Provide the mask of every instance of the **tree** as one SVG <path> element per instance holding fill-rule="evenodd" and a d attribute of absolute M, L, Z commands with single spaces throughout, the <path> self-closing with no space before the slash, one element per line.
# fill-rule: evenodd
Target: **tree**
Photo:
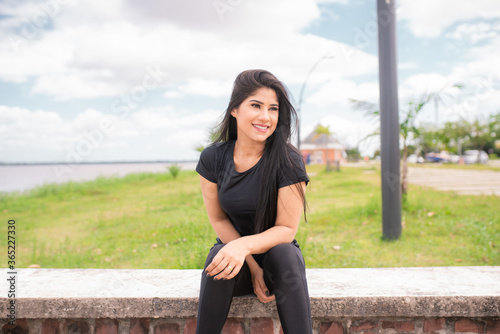
<path fill-rule="evenodd" d="M 486 121 L 483 121 L 478 118 L 471 121 L 465 120 L 462 121 L 466 131 L 465 140 L 466 138 L 466 146 L 469 148 L 478 150 L 478 154 L 477 163 L 480 164 L 480 151 L 483 151 L 488 144 L 493 141 L 492 138 L 492 133 L 490 129 L 490 122 Z"/>
<path fill-rule="evenodd" d="M 486 149 L 494 151 L 497 155 L 498 156 L 500 156 L 500 146 L 499 148 L 498 144 L 500 141 L 500 111 L 499 113 L 491 115 L 490 116 L 488 121 L 488 125 L 490 136 L 491 137 L 490 141 L 485 148 Z"/>
<path fill-rule="evenodd" d="M 421 150 L 425 153 L 444 150 L 461 155 L 465 149 L 473 149 L 489 151 L 495 148 L 495 141 L 500 139 L 500 112 L 482 120 L 478 118 L 472 120 L 460 119 L 456 121 L 447 121 L 441 128 L 437 128 L 434 124 L 423 123 L 418 127 L 419 135 L 415 141 Z"/>
<path fill-rule="evenodd" d="M 217 136 L 217 132 L 216 134 L 217 128 L 213 126 L 208 129 L 207 142 L 209 143 L 213 143 L 215 140 Z M 195 145 L 194 149 L 200 153 L 205 149 L 206 145 L 204 145 L 200 143 L 200 144 Z"/>
<path fill-rule="evenodd" d="M 411 99 L 405 112 L 399 117 L 400 121 L 400 135 L 403 140 L 402 172 L 401 191 L 402 195 L 406 195 L 408 188 L 407 177 L 408 173 L 407 162 L 409 141 L 419 137 L 420 134 L 419 129 L 416 125 L 416 119 L 418 115 L 422 110 L 430 101 L 434 101 L 436 108 L 439 103 L 443 103 L 441 96 L 446 93 L 447 88 L 462 88 L 462 85 L 458 84 L 451 85 L 445 85 L 440 89 L 438 91 L 429 93 L 425 92 L 418 98 Z M 380 116 L 380 108 L 378 104 L 362 100 L 350 99 L 354 109 L 364 111 L 370 117 L 376 117 Z M 371 134 L 364 138 L 365 139 L 374 135 L 378 135 L 380 131 L 376 131 L 375 133 Z"/>
<path fill-rule="evenodd" d="M 329 128 L 331 126 L 326 126 L 326 127 L 320 124 L 318 124 L 314 131 L 315 136 L 314 134 L 313 141 L 314 141 L 319 137 L 322 135 L 326 135 L 325 146 L 325 150 L 326 168 L 326 172 L 330 171 L 329 165 L 328 152 L 328 146 L 329 140 L 331 135 L 333 135 L 333 131 L 332 133 Z"/>
<path fill-rule="evenodd" d="M 440 141 L 446 150 L 450 152 L 454 152 L 460 155 L 464 152 L 462 148 L 466 137 L 468 133 L 467 127 L 460 121 L 454 122 L 446 122 L 443 128 L 438 131 Z"/>
<path fill-rule="evenodd" d="M 353 161 L 356 162 L 360 160 L 361 156 L 361 154 L 358 148 L 359 147 L 350 147 L 352 148 L 347 148 L 345 151 L 348 157 L 348 161 L 353 162 Z"/>
<path fill-rule="evenodd" d="M 402 174 L 401 191 L 403 196 L 407 194 L 408 187 L 407 178 L 408 170 L 407 166 L 408 148 L 409 140 L 419 135 L 419 131 L 416 125 L 416 118 L 426 104 L 433 98 L 436 93 L 431 93 L 429 94 L 424 94 L 420 97 L 409 101 L 407 110 L 400 116 L 400 135 L 403 140 Z M 379 105 L 371 102 L 360 100 L 350 99 L 354 109 L 365 111 L 366 114 L 371 117 L 378 117 L 380 114 L 380 110 Z M 378 130 L 374 133 L 368 135 L 365 139 L 371 136 L 380 134 Z"/>

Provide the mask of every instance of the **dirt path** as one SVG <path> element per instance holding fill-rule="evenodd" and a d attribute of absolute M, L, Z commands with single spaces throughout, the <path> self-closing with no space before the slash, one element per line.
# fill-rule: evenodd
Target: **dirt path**
<path fill-rule="evenodd" d="M 495 195 L 500 196 L 500 172 L 492 171 L 470 170 L 445 169 L 437 168 L 429 168 L 409 167 L 409 183 L 424 186 L 428 186 L 438 190 L 450 191 L 454 191 L 460 194 L 484 195 Z"/>

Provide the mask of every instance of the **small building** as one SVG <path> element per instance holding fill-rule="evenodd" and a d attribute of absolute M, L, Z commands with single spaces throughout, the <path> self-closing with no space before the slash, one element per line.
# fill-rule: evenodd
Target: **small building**
<path fill-rule="evenodd" d="M 301 141 L 300 149 L 306 164 L 326 164 L 327 158 L 332 164 L 338 161 L 341 163 L 345 162 L 347 155 L 345 151 L 345 147 L 342 145 L 334 134 L 326 135 L 328 134 L 317 134 L 316 127 L 306 138 Z"/>

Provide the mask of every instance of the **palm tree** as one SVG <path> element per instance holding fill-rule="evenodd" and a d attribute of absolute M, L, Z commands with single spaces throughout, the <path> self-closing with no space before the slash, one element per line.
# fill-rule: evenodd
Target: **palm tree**
<path fill-rule="evenodd" d="M 419 98 L 410 100 L 407 111 L 400 118 L 401 121 L 400 126 L 400 135 L 403 140 L 402 174 L 401 191 L 402 195 L 406 195 L 408 190 L 408 184 L 407 180 L 408 170 L 407 166 L 408 148 L 408 144 L 410 139 L 419 135 L 419 131 L 415 124 L 418 115 L 424 107 L 437 93 L 425 93 Z M 350 99 L 351 102 L 355 110 L 364 110 L 368 116 L 377 117 L 380 115 L 380 110 L 379 105 L 371 102 L 360 100 Z M 371 134 L 363 139 L 379 134 L 379 129 L 376 132 Z"/>

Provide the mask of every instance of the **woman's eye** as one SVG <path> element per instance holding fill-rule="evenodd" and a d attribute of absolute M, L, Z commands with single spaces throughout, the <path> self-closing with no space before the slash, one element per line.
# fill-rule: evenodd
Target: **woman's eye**
<path fill-rule="evenodd" d="M 260 108 L 260 105 L 258 104 L 252 104 L 252 106 L 256 108 Z"/>

